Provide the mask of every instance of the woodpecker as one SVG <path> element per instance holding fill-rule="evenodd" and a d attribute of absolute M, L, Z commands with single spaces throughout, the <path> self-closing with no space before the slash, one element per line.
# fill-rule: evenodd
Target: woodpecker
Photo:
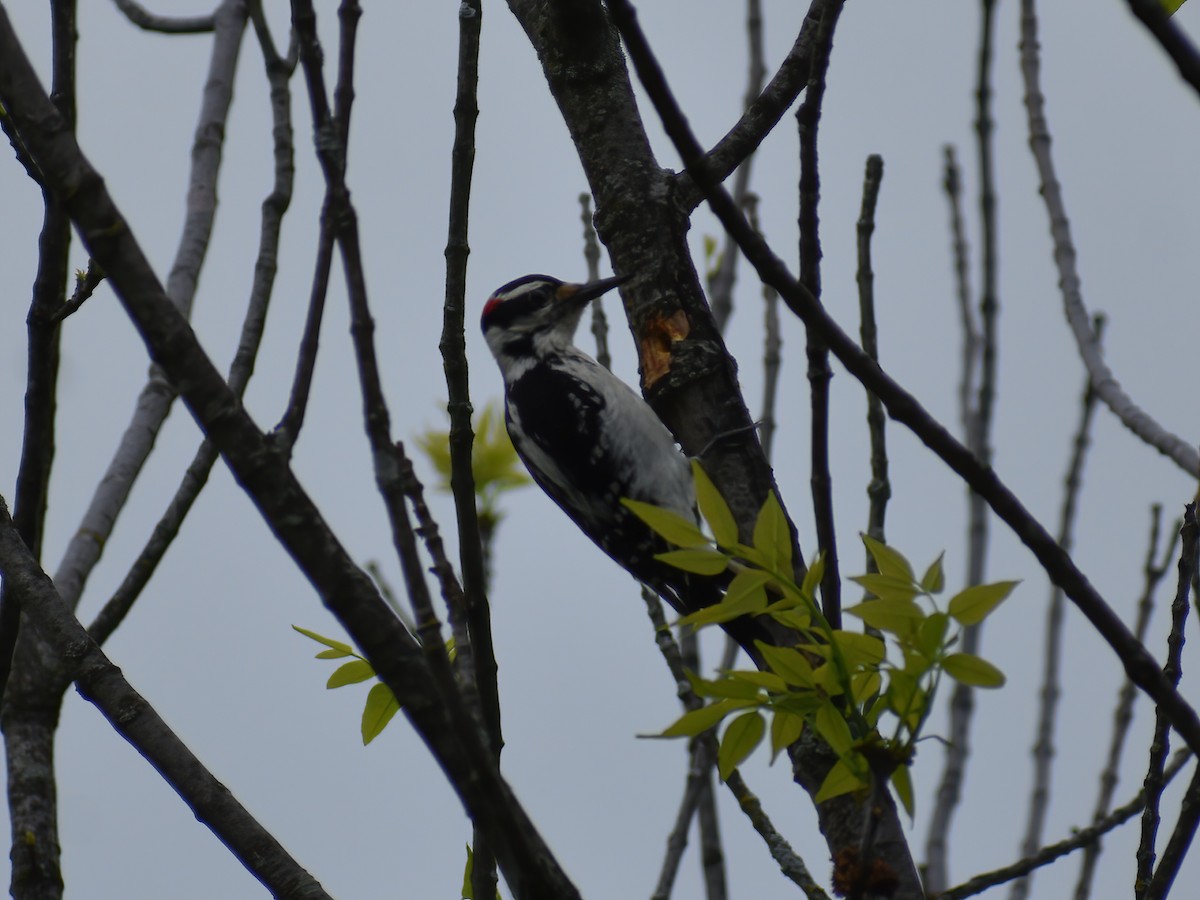
<path fill-rule="evenodd" d="M 641 396 L 574 344 L 573 337 L 587 303 L 627 280 L 624 275 L 583 284 L 565 283 L 548 275 L 534 274 L 513 280 L 496 290 L 484 305 L 481 324 L 484 336 L 505 381 L 505 422 L 515 448 L 534 480 L 597 546 L 682 615 L 719 601 L 726 579 L 691 575 L 654 559 L 668 545 L 619 502 L 626 497 L 668 509 L 695 522 L 697 518 L 692 468 L 665 426 Z M 744 619 L 726 628 L 749 650 L 760 632 Z"/>

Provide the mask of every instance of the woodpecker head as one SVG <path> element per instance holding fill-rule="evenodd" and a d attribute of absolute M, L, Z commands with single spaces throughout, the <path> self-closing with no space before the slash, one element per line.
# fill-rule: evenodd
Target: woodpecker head
<path fill-rule="evenodd" d="M 566 283 L 547 275 L 533 274 L 516 279 L 497 289 L 484 305 L 481 322 L 484 336 L 497 360 L 537 354 L 570 345 L 584 309 L 589 302 L 626 280 L 628 276 L 618 276 L 584 284 Z"/>

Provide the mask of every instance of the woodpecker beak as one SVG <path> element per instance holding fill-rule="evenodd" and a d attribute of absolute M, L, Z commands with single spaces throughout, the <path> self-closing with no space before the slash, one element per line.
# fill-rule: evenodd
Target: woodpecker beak
<path fill-rule="evenodd" d="M 561 301 L 569 301 L 575 305 L 582 306 L 630 279 L 631 275 L 621 275 L 584 284 L 565 283 L 556 290 L 556 298 Z"/>

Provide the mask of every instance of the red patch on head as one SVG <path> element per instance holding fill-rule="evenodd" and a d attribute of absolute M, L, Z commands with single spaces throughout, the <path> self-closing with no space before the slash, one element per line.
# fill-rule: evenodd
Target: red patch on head
<path fill-rule="evenodd" d="M 486 320 L 490 313 L 502 303 L 503 299 L 496 296 L 491 296 L 486 302 L 483 308 L 481 318 Z"/>

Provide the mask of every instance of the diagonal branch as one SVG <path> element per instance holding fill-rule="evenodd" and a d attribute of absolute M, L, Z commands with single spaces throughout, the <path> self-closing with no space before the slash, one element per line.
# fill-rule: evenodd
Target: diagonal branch
<path fill-rule="evenodd" d="M 253 875 L 277 897 L 329 900 L 323 888 L 285 850 L 187 748 L 88 635 L 22 541 L 0 497 L 0 571 L 7 589 L 19 596 L 26 619 L 64 662 L 84 698 L 94 704 L 110 723 L 165 779 L 194 813 Z"/>
<path fill-rule="evenodd" d="M 1158 703 L 1192 750 L 1200 750 L 1200 716 L 1163 677 L 1153 656 L 1136 639 L 1055 540 L 990 468 L 982 465 L 969 450 L 923 408 L 916 398 L 882 370 L 840 327 L 792 275 L 763 239 L 755 233 L 704 164 L 702 151 L 672 95 L 637 23 L 628 0 L 610 0 L 609 6 L 640 77 L 673 142 L 725 228 L 732 232 L 761 279 L 774 287 L 796 315 L 809 327 L 818 329 L 837 358 L 857 380 L 881 399 L 891 416 L 906 426 L 987 502 L 994 512 L 1005 522 L 1117 654 L 1131 680 Z"/>
<path fill-rule="evenodd" d="M 87 248 L 109 275 L 117 295 L 141 335 L 153 360 L 163 368 L 199 425 L 216 444 L 236 478 L 287 552 L 396 696 L 476 823 L 486 830 L 513 894 L 571 899 L 579 896 L 497 769 L 461 696 L 433 677 L 425 657 L 380 595 L 368 575 L 357 567 L 287 465 L 234 396 L 197 341 L 178 308 L 168 298 L 131 231 L 107 193 L 102 179 L 85 159 L 72 135 L 63 128 L 4 12 L 0 8 L 0 102 L 10 114 L 52 192 L 61 200 Z"/>
<path fill-rule="evenodd" d="M 707 153 L 707 162 L 721 182 L 746 160 L 778 123 L 807 84 L 811 66 L 817 27 L 826 10 L 835 0 L 812 0 L 796 40 L 774 76 L 726 135 Z M 693 210 L 705 197 L 689 174 L 682 172 L 676 176 L 680 193 L 680 201 L 686 210 Z"/>
<path fill-rule="evenodd" d="M 1194 444 L 1166 430 L 1126 393 L 1104 360 L 1100 345 L 1090 326 L 1090 317 L 1084 301 L 1070 226 L 1051 151 L 1051 140 L 1045 112 L 1045 99 L 1041 89 L 1039 48 L 1034 0 L 1022 0 L 1020 56 L 1028 115 L 1029 143 L 1039 174 L 1039 189 L 1046 206 L 1065 313 L 1084 363 L 1101 399 L 1130 431 L 1173 461 L 1192 477 L 1200 474 L 1200 457 Z M 1180 42 L 1186 41 L 1154 0 L 1130 0 L 1132 7 L 1163 41 L 1165 35 L 1177 35 Z M 1197 79 L 1191 82 L 1200 90 L 1200 60 L 1190 46 L 1190 69 Z"/>

